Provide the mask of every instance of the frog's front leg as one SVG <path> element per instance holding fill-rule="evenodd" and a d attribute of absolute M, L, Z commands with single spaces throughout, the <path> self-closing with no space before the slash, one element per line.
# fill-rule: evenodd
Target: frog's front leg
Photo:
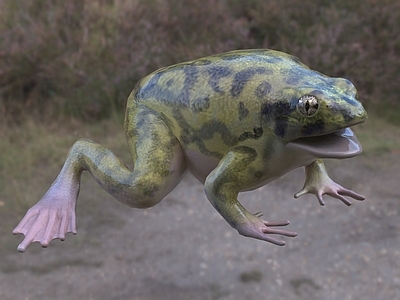
<path fill-rule="evenodd" d="M 315 194 L 321 206 L 326 205 L 323 199 L 323 195 L 326 194 L 331 196 L 340 200 L 345 204 L 349 206 L 351 205 L 351 201 L 350 201 L 343 196 L 351 197 L 357 200 L 361 201 L 365 199 L 365 197 L 351 190 L 345 188 L 335 182 L 331 179 L 327 173 L 326 169 L 322 160 L 318 159 L 305 167 L 306 179 L 303 189 L 294 195 L 295 199 L 303 195 L 308 193 Z"/>
<path fill-rule="evenodd" d="M 252 214 L 245 209 L 237 199 L 239 191 L 246 189 L 256 182 L 260 178 L 256 178 L 258 172 L 256 171 L 260 164 L 257 160 L 257 154 L 254 149 L 247 147 L 237 147 L 226 154 L 215 169 L 210 173 L 205 182 L 205 191 L 208 198 L 213 205 L 225 220 L 242 235 L 266 241 L 281 246 L 285 245 L 285 242 L 269 235 L 281 235 L 291 237 L 295 237 L 298 233 L 272 228 L 271 227 L 289 225 L 288 221 L 269 222 L 258 218 L 263 214 Z"/>
<path fill-rule="evenodd" d="M 23 252 L 30 243 L 39 242 L 43 247 L 47 247 L 52 240 L 57 238 L 63 240 L 68 232 L 76 233 L 75 211 L 79 190 L 81 173 L 85 170 L 89 172 L 99 185 L 119 201 L 131 207 L 144 208 L 150 207 L 156 204 L 176 186 L 182 177 L 186 168 L 183 152 L 178 141 L 160 117 L 150 111 L 144 111 L 129 120 L 127 128 L 127 137 L 134 163 L 133 171 L 129 170 L 118 157 L 105 147 L 85 139 L 77 141 L 70 150 L 65 163 L 58 177 L 42 199 L 30 209 L 14 230 L 14 234 L 23 233 L 25 237 L 18 247 L 18 251 Z"/>

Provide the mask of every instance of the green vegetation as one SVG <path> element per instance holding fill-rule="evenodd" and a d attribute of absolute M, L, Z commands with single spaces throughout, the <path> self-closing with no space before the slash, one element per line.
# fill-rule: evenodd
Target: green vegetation
<path fill-rule="evenodd" d="M 396 99 L 400 93 L 400 36 L 397 31 L 400 26 L 400 3 L 396 0 L 337 0 L 267 0 L 206 0 L 202 1 L 150 0 L 72 0 L 68 1 L 46 0 L 25 1 L 21 0 L 0 0 L 0 117 L 2 123 L 20 121 L 29 113 L 50 120 L 56 116 L 73 116 L 81 119 L 96 120 L 109 116 L 112 111 L 122 112 L 128 94 L 137 80 L 159 67 L 202 56 L 234 49 L 253 48 L 273 48 L 294 54 L 311 67 L 329 75 L 346 77 L 355 83 L 360 93 L 360 98 L 368 110 L 372 110 L 396 123 L 400 123 L 400 102 Z"/>

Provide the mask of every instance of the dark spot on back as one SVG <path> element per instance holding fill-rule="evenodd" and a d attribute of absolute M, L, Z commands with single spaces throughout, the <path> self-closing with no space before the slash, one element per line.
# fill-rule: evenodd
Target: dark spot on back
<path fill-rule="evenodd" d="M 224 77 L 230 76 L 232 72 L 230 68 L 226 67 L 211 67 L 207 70 L 210 77 L 208 83 L 212 88 L 215 92 L 223 93 L 224 91 L 219 86 L 219 80 Z"/>
<path fill-rule="evenodd" d="M 195 130 L 195 134 L 201 138 L 203 140 L 205 140 L 213 138 L 214 134 L 219 133 L 223 141 L 226 145 L 232 146 L 236 144 L 237 142 L 237 137 L 231 133 L 231 132 L 225 124 L 216 120 L 213 120 L 209 122 L 204 124 L 199 130 Z"/>
<path fill-rule="evenodd" d="M 191 107 L 194 112 L 201 112 L 209 108 L 210 104 L 210 100 L 209 96 L 205 96 L 200 98 L 198 98 L 193 101 L 192 100 Z"/>
<path fill-rule="evenodd" d="M 152 76 L 151 77 L 146 84 L 143 85 L 137 92 L 135 96 L 140 99 L 142 98 L 146 98 L 150 97 L 156 93 L 156 90 L 158 90 L 158 82 L 160 78 L 163 73 L 162 72 L 158 72 L 160 73 L 157 73 Z"/>
<path fill-rule="evenodd" d="M 267 119 L 268 120 L 275 120 L 284 117 L 286 117 L 291 114 L 291 112 L 295 109 L 295 105 L 290 105 L 292 104 L 286 101 L 277 101 L 279 102 L 268 103 L 264 103 L 261 109 L 261 115 Z"/>
<path fill-rule="evenodd" d="M 311 77 L 315 78 L 315 72 L 311 70 L 305 68 L 301 66 L 294 66 L 293 68 L 282 70 L 282 75 L 284 79 L 285 77 L 285 82 L 290 85 L 297 85 L 303 80 L 307 81 L 307 78 Z"/>
<path fill-rule="evenodd" d="M 247 116 L 249 112 L 249 111 L 245 106 L 243 102 L 240 102 L 239 105 L 238 112 L 239 120 L 242 120 L 247 117 Z"/>
<path fill-rule="evenodd" d="M 273 125 L 275 134 L 280 137 L 284 137 L 287 129 L 288 123 L 288 117 L 295 108 L 295 106 L 293 106 L 288 102 L 283 101 L 279 101 L 274 103 L 266 103 L 262 106 L 261 113 L 262 116 L 269 126 Z"/>
<path fill-rule="evenodd" d="M 276 120 L 275 124 L 274 131 L 276 135 L 282 138 L 284 137 L 287 129 L 287 118 L 284 118 Z"/>
<path fill-rule="evenodd" d="M 264 74 L 267 72 L 265 68 L 259 67 L 257 68 L 252 68 L 246 69 L 237 73 L 236 74 L 233 80 L 232 86 L 231 89 L 231 94 L 234 98 L 240 95 L 248 81 L 256 74 Z"/>
<path fill-rule="evenodd" d="M 264 58 L 263 56 L 263 61 L 264 61 L 271 64 L 275 64 L 280 62 L 283 60 L 279 57 L 275 56 L 265 56 Z"/>
<path fill-rule="evenodd" d="M 196 67 L 192 66 L 186 66 L 182 68 L 185 74 L 184 86 L 180 93 L 177 95 L 176 100 L 178 103 L 184 106 L 188 106 L 190 101 L 190 97 L 189 92 L 193 86 L 194 86 L 197 81 L 198 77 L 198 71 Z"/>
<path fill-rule="evenodd" d="M 298 85 L 299 81 L 300 83 L 301 78 L 298 76 L 293 75 L 288 77 L 287 77 L 285 81 L 287 84 L 292 85 Z"/>
<path fill-rule="evenodd" d="M 204 154 L 210 156 L 216 157 L 220 159 L 222 156 L 220 153 L 207 149 L 204 142 L 205 141 L 212 138 L 215 134 L 219 134 L 222 140 L 225 144 L 229 146 L 233 146 L 237 144 L 238 138 L 230 132 L 226 125 L 221 122 L 214 120 L 204 124 L 200 129 L 196 129 L 192 128 L 182 115 L 181 111 L 179 109 L 175 109 L 173 113 L 174 118 L 178 123 L 182 129 L 179 139 L 184 145 L 196 144 L 200 151 Z"/>
<path fill-rule="evenodd" d="M 255 127 L 253 130 L 253 132 L 245 132 L 240 135 L 238 139 L 239 141 L 243 141 L 247 139 L 256 139 L 256 140 L 262 136 L 263 134 L 263 129 L 260 127 Z"/>
<path fill-rule="evenodd" d="M 198 71 L 196 67 L 189 65 L 184 65 L 172 68 L 167 70 L 156 73 L 149 78 L 137 91 L 135 96 L 140 99 L 146 99 L 153 98 L 165 103 L 172 103 L 177 104 L 184 107 L 188 106 L 190 102 L 190 97 L 189 93 L 190 91 L 197 81 L 198 77 Z M 167 89 L 163 86 L 159 84 L 160 77 L 167 76 L 168 79 L 165 85 L 168 87 L 174 83 L 173 72 L 181 69 L 184 73 L 184 85 L 181 90 Z"/>
<path fill-rule="evenodd" d="M 256 88 L 255 93 L 258 98 L 265 98 L 266 95 L 270 92 L 272 88 L 270 83 L 266 81 L 264 81 Z"/>

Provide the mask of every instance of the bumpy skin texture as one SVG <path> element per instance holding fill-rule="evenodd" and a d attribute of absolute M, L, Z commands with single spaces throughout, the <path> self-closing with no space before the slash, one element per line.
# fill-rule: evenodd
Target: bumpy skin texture
<path fill-rule="evenodd" d="M 242 235 L 267 241 L 277 245 L 284 245 L 285 241 L 278 239 L 275 235 L 294 237 L 296 233 L 274 227 L 289 225 L 288 221 L 273 222 L 261 220 L 262 213 L 250 214 L 237 200 L 238 192 L 260 187 L 298 167 L 306 166 L 306 182 L 304 188 L 294 197 L 313 192 L 323 206 L 322 194 L 328 194 L 350 205 L 345 195 L 361 201 L 364 197 L 333 182 L 327 174 L 321 158 L 344 158 L 354 156 L 361 152 L 361 147 L 349 127 L 366 120 L 366 112 L 357 99 L 357 93 L 353 85 L 345 79 L 328 77 L 310 69 L 294 57 L 284 53 L 270 50 L 245 50 L 225 53 L 160 69 L 139 81 L 128 99 L 124 126 L 135 169 L 130 170 L 109 150 L 88 140 L 79 140 L 73 146 L 59 175 L 49 190 L 37 204 L 32 207 L 14 230 L 15 234 L 22 233 L 26 236 L 17 249 L 23 253 L 31 242 L 39 242 L 46 248 L 52 239 L 64 239 L 67 232 L 76 233 L 75 210 L 82 170 L 88 171 L 99 184 L 119 201 L 131 207 L 146 208 L 155 205 L 177 185 L 188 169 L 203 183 L 207 197 L 224 219 Z"/>

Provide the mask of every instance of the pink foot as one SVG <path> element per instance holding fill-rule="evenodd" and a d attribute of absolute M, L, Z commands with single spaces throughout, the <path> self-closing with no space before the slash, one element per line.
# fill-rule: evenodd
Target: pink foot
<path fill-rule="evenodd" d="M 52 186 L 39 202 L 29 209 L 24 217 L 13 231 L 13 234 L 24 234 L 25 236 L 24 240 L 20 243 L 17 249 L 20 252 L 24 252 L 30 243 L 39 242 L 43 247 L 47 247 L 52 240 L 57 239 L 64 240 L 66 233 L 70 232 L 76 235 L 76 217 L 75 213 L 76 197 L 69 197 L 61 194 L 62 189 L 58 189 L 54 186 Z"/>

